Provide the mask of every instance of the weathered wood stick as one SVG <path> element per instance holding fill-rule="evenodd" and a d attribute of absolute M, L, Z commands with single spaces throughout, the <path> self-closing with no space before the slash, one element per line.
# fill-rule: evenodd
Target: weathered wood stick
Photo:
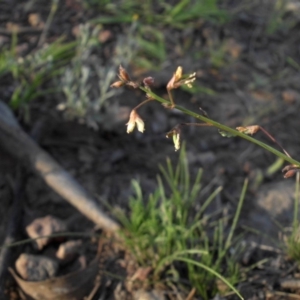
<path fill-rule="evenodd" d="M 96 202 L 78 182 L 51 157 L 47 152 L 42 149 L 22 130 L 14 116 L 8 107 L 4 103 L 0 101 L 0 147 L 19 160 L 24 165 L 33 169 L 36 173 L 40 175 L 47 184 L 50 187 L 63 198 L 79 210 L 84 215 L 106 231 L 113 232 L 117 231 L 119 228 L 119 224 L 105 214 Z"/>

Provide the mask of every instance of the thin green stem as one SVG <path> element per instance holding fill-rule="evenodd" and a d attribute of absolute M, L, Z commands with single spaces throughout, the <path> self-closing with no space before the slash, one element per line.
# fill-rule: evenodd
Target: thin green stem
<path fill-rule="evenodd" d="M 58 0 L 52 0 L 51 9 L 47 19 L 42 33 L 38 42 L 38 46 L 42 46 L 44 44 L 47 34 L 48 31 L 50 27 L 51 23 L 53 20 L 55 14 L 58 8 Z"/>
<path fill-rule="evenodd" d="M 212 124 L 202 123 L 180 123 L 180 125 L 191 126 L 205 127 L 209 127 L 213 126 Z"/>
<path fill-rule="evenodd" d="M 223 281 L 233 292 L 235 292 L 238 297 L 243 300 L 244 299 L 243 297 L 235 287 L 224 277 L 213 269 L 201 263 L 185 257 L 180 257 L 180 256 L 178 257 L 173 257 L 178 261 L 182 261 L 192 265 L 198 266 L 198 267 L 203 269 L 212 274 L 216 277 Z"/>
<path fill-rule="evenodd" d="M 233 236 L 237 223 L 243 204 L 245 197 L 248 184 L 248 179 L 245 179 L 244 183 L 240 197 L 238 204 L 238 205 L 234 218 L 233 223 L 230 230 L 228 237 L 225 244 L 225 250 L 227 251 L 231 245 L 231 243 Z"/>
<path fill-rule="evenodd" d="M 223 131 L 225 131 L 231 133 L 232 135 L 240 137 L 248 141 L 261 147 L 279 157 L 290 163 L 295 165 L 300 166 L 300 162 L 286 155 L 272 147 L 262 142 L 258 141 L 258 140 L 240 132 L 232 128 L 228 127 L 213 120 L 193 112 L 181 106 L 175 104 L 174 108 L 178 109 L 184 113 L 213 126 Z M 167 100 L 161 97 L 150 91 L 147 91 L 145 88 L 141 87 L 139 88 L 144 91 L 150 95 L 153 98 L 159 102 L 163 103 L 164 104 L 170 104 L 170 101 Z"/>

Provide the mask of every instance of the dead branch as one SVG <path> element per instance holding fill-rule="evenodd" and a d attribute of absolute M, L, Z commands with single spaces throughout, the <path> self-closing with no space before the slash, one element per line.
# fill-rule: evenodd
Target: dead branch
<path fill-rule="evenodd" d="M 22 204 L 22 195 L 23 183 L 24 179 L 21 173 L 21 169 L 19 166 L 17 169 L 17 178 L 15 183 L 12 183 L 13 194 L 13 203 L 11 208 L 10 217 L 7 225 L 6 232 L 6 236 L 4 240 L 4 245 L 9 244 L 16 242 L 20 230 L 19 230 L 22 218 L 23 207 Z M 14 258 L 11 249 L 8 247 L 2 247 L 0 254 L 0 299 L 7 299 L 8 297 L 5 292 L 6 287 L 5 285 L 8 272 L 7 269 L 11 264 L 11 262 Z"/>
<path fill-rule="evenodd" d="M 300 280 L 295 278 L 285 278 L 280 280 L 280 286 L 284 289 L 288 289 L 295 290 L 300 288 Z"/>
<path fill-rule="evenodd" d="M 65 170 L 46 152 L 39 147 L 21 128 L 8 107 L 4 103 L 0 101 L 0 146 L 23 164 L 32 169 L 39 175 L 40 175 L 47 184 L 50 187 L 62 197 L 79 210 L 84 215 L 102 228 L 107 231 L 114 232 L 119 229 L 119 225 L 112 219 L 104 213 L 95 201 L 79 183 Z"/>
<path fill-rule="evenodd" d="M 22 28 L 8 29 L 4 28 L 0 28 L 0 33 L 1 35 L 10 36 L 14 34 L 20 35 L 31 34 L 39 34 L 43 31 L 40 29 L 38 29 L 30 27 L 20 27 Z"/>

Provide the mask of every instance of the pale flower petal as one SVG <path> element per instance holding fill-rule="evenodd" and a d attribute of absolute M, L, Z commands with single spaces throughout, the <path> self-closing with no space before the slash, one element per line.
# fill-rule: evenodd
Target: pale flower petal
<path fill-rule="evenodd" d="M 126 70 L 120 65 L 119 68 L 119 75 L 118 75 L 121 80 L 122 81 L 126 82 L 131 81 L 130 77 Z"/>
<path fill-rule="evenodd" d="M 136 119 L 136 123 L 138 131 L 142 132 L 143 133 L 145 129 L 145 126 L 143 120 L 138 116 Z"/>
<path fill-rule="evenodd" d="M 110 85 L 110 87 L 115 88 L 119 88 L 123 86 L 124 84 L 124 82 L 122 81 L 118 81 L 114 82 L 114 83 Z"/>
<path fill-rule="evenodd" d="M 128 134 L 132 132 L 133 131 L 135 127 L 135 123 L 128 122 L 126 125 L 127 125 L 127 132 Z"/>
<path fill-rule="evenodd" d="M 182 73 L 183 71 L 181 66 L 179 66 L 176 71 L 173 75 L 169 82 L 168 81 L 167 88 L 168 90 L 175 89 L 183 85 L 187 85 L 190 89 L 192 87 L 192 83 L 195 81 L 196 77 L 196 72 L 192 73 L 193 74 L 186 75 Z"/>
<path fill-rule="evenodd" d="M 183 67 L 179 66 L 176 71 L 175 74 L 175 82 L 179 81 L 182 77 L 182 68 Z"/>
<path fill-rule="evenodd" d="M 175 127 L 172 130 L 166 134 L 167 139 L 172 137 L 174 145 L 175 151 L 178 151 L 180 148 L 181 138 L 181 134 L 180 125 L 179 125 Z"/>
<path fill-rule="evenodd" d="M 136 110 L 132 110 L 130 114 L 130 117 L 128 123 L 126 124 L 127 126 L 127 133 L 131 133 L 134 129 L 136 125 L 138 130 L 139 131 L 143 133 L 145 129 L 144 121 L 142 119 L 137 113 Z"/>
<path fill-rule="evenodd" d="M 187 78 L 182 80 L 181 84 L 185 84 L 186 85 L 190 88 L 192 88 L 192 84 L 196 79 L 196 74 L 195 72 L 189 75 L 188 76 Z"/>
<path fill-rule="evenodd" d="M 173 135 L 173 141 L 175 149 L 175 151 L 178 151 L 180 148 L 180 134 L 178 131 L 177 133 Z"/>

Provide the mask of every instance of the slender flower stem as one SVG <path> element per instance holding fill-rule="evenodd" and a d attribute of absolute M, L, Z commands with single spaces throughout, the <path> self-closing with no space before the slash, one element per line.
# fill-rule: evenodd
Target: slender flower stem
<path fill-rule="evenodd" d="M 145 104 L 149 102 L 154 100 L 152 97 L 151 99 L 147 99 L 142 102 L 136 106 L 133 110 L 136 110 Z"/>
<path fill-rule="evenodd" d="M 263 128 L 264 127 L 259 126 L 260 130 L 276 144 L 277 144 L 286 155 L 291 158 L 290 154 L 280 145 L 282 144 L 279 144 L 275 138 Z"/>
<path fill-rule="evenodd" d="M 170 108 L 174 108 L 175 107 L 175 103 L 173 97 L 173 96 L 170 89 L 167 89 L 168 94 L 171 104 Z"/>
<path fill-rule="evenodd" d="M 174 105 L 174 109 L 175 108 L 181 111 L 186 114 L 213 126 L 221 130 L 231 133 L 232 135 L 240 137 L 248 141 L 261 147 L 279 157 L 290 163 L 295 165 L 300 166 L 300 162 L 292 158 L 270 146 L 236 130 L 221 124 L 213 120 L 193 112 L 183 107 L 178 105 Z M 142 87 L 139 88 L 148 94 L 153 98 L 159 102 L 163 103 L 164 104 L 168 104 L 171 102 L 161 97 L 150 91 L 148 91 Z"/>

